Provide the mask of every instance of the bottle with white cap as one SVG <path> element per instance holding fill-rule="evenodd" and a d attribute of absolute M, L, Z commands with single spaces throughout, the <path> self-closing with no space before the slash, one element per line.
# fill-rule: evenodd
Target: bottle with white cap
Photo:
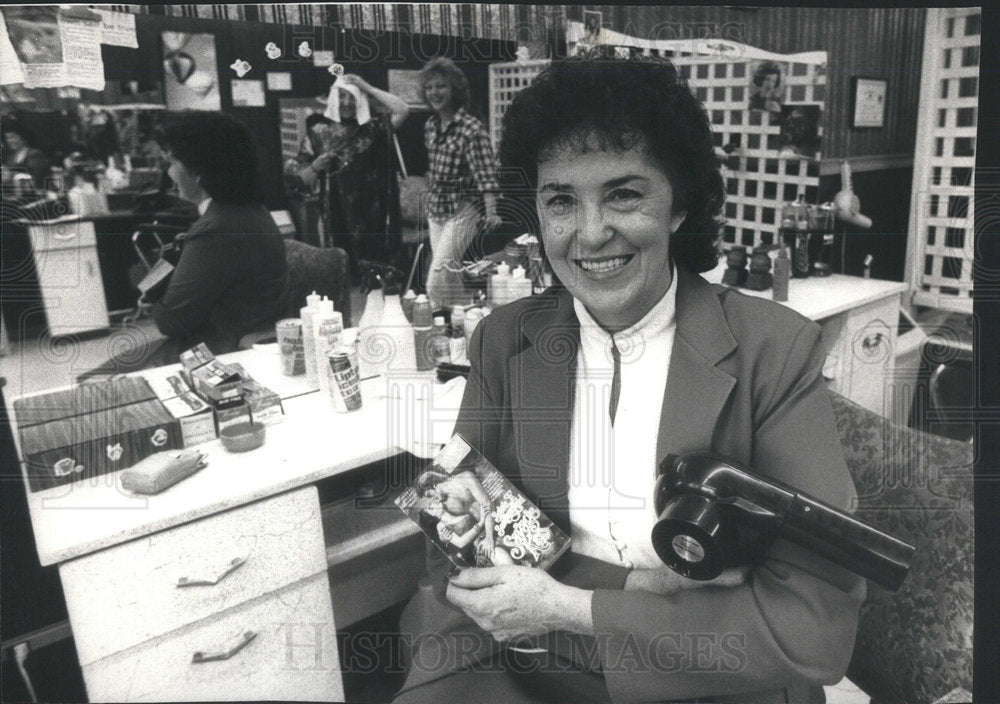
<path fill-rule="evenodd" d="M 466 341 L 464 329 L 465 325 L 465 309 L 461 306 L 457 305 L 452 308 L 451 317 L 451 332 L 449 342 L 449 351 L 452 364 L 468 364 L 466 352 Z"/>
<path fill-rule="evenodd" d="M 497 267 L 497 272 L 489 278 L 489 289 L 487 293 L 489 304 L 493 307 L 497 307 L 505 304 L 508 300 L 507 285 L 510 279 L 510 266 L 505 262 L 500 262 Z"/>
<path fill-rule="evenodd" d="M 414 306 L 417 296 L 413 290 L 414 289 L 408 289 L 402 298 L 401 303 L 404 314 L 411 323 L 413 322 L 413 312 Z"/>
<path fill-rule="evenodd" d="M 300 309 L 300 317 L 302 322 L 306 377 L 307 384 L 318 389 L 317 369 L 314 344 L 314 331 L 313 322 L 315 314 L 319 311 L 319 304 L 322 297 L 314 291 L 306 297 L 306 305 Z"/>
<path fill-rule="evenodd" d="M 334 310 L 333 302 L 325 297 L 318 303 L 318 310 L 313 316 L 314 336 L 314 352 L 317 375 L 320 391 L 325 395 L 330 393 L 330 374 L 328 353 L 341 342 L 341 337 L 343 329 L 343 317 L 341 313 Z"/>
<path fill-rule="evenodd" d="M 507 283 L 508 291 L 508 302 L 532 295 L 532 283 L 530 279 L 526 278 L 526 272 L 524 268 L 519 265 L 513 271 L 510 279 Z"/>
<path fill-rule="evenodd" d="M 446 364 L 451 362 L 450 349 L 450 344 L 444 316 L 436 316 L 433 318 L 432 341 L 432 346 L 435 364 Z"/>

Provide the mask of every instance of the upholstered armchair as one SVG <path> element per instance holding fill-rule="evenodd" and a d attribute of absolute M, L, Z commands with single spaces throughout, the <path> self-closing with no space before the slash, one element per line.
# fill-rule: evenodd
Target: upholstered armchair
<path fill-rule="evenodd" d="M 831 395 L 846 459 L 859 493 L 857 517 L 917 547 L 911 570 L 900 590 L 893 594 L 869 582 L 867 601 L 863 606 L 854 653 L 848 672 L 849 679 L 870 695 L 872 704 L 935 702 L 960 689 L 972 692 L 972 660 L 974 533 L 972 464 L 974 458 L 973 445 L 898 426 L 836 394 Z M 948 701 L 970 701 L 959 696 Z"/>

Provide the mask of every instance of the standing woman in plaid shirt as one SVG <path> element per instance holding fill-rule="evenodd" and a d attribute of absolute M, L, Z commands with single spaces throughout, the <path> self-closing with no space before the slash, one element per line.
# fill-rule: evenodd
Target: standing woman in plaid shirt
<path fill-rule="evenodd" d="M 496 197 L 499 187 L 496 176 L 497 166 L 487 131 L 483 123 L 469 112 L 469 90 L 467 76 L 449 59 L 440 57 L 432 60 L 423 67 L 420 76 L 424 99 L 433 111 L 425 126 L 425 143 L 429 159 L 430 198 L 428 203 L 429 229 L 432 259 L 427 285 L 428 296 L 436 305 L 447 305 L 461 301 L 460 282 L 449 278 L 445 263 L 454 260 L 460 260 L 475 234 L 478 223 L 482 217 L 484 229 L 492 229 L 500 224 L 496 206 Z"/>

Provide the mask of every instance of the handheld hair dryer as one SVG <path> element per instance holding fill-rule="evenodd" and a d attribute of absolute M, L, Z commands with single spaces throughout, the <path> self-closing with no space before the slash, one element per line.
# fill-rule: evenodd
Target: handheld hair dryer
<path fill-rule="evenodd" d="M 893 591 L 898 590 L 908 572 L 915 548 L 817 499 L 773 479 L 766 479 L 731 461 L 708 452 L 695 452 L 679 456 L 670 454 L 661 463 L 654 493 L 656 511 L 659 519 L 652 531 L 652 544 L 660 558 L 676 572 L 691 579 L 708 580 L 718 576 L 725 568 L 745 563 L 779 536 L 812 550 L 835 563 Z"/>

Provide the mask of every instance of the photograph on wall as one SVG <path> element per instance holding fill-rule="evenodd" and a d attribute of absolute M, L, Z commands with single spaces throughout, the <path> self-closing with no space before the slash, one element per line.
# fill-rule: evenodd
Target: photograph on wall
<path fill-rule="evenodd" d="M 418 70 L 388 69 L 388 88 L 389 92 L 404 99 L 410 109 L 418 109 L 425 110 L 430 109 L 424 100 Z"/>
<path fill-rule="evenodd" d="M 168 110 L 221 110 L 214 35 L 164 31 L 162 33 L 166 103 Z"/>
<path fill-rule="evenodd" d="M 773 113 L 781 113 L 782 109 L 784 89 L 781 65 L 774 61 L 768 60 L 757 64 L 751 74 L 751 80 L 749 88 L 749 109 L 767 111 Z"/>
<path fill-rule="evenodd" d="M 780 134 L 781 152 L 786 155 L 791 156 L 795 155 L 803 157 L 814 158 L 820 148 L 819 128 L 821 116 L 820 105 L 786 105 L 781 108 L 780 119 Z"/>
<path fill-rule="evenodd" d="M 583 11 L 584 21 L 584 32 L 583 43 L 591 45 L 596 45 L 600 43 L 602 22 L 603 17 L 601 11 Z"/>

